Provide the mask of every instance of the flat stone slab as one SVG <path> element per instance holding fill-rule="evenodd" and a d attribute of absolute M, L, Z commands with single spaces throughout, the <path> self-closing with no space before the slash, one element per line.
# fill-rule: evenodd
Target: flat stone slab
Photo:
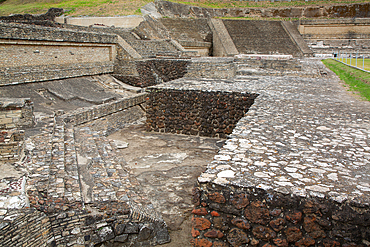
<path fill-rule="evenodd" d="M 370 205 L 370 102 L 362 101 L 349 94 L 332 73 L 328 71 L 329 76 L 318 78 L 288 77 L 244 77 L 240 79 L 228 80 L 226 90 L 246 91 L 259 94 L 246 116 L 240 120 L 224 146 L 209 165 L 207 169 L 197 180 L 201 183 L 209 182 L 221 185 L 233 185 L 243 187 L 253 187 L 306 197 L 329 198 L 340 203 L 349 200 L 364 205 Z M 321 62 L 317 61 L 313 66 L 322 67 Z M 219 81 L 214 81 L 213 85 L 219 85 Z M 212 84 L 209 79 L 203 83 Z"/>

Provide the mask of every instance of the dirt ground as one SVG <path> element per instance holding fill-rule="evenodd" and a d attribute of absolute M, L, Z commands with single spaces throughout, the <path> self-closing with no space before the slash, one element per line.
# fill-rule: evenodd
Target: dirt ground
<path fill-rule="evenodd" d="M 215 155 L 223 144 L 225 140 L 210 138 L 149 132 L 145 132 L 144 125 L 134 125 L 123 129 L 109 136 L 108 138 L 114 140 L 119 144 L 128 147 L 120 149 L 120 154 L 125 160 L 129 169 L 140 183 L 144 192 L 151 202 L 155 210 L 161 213 L 168 226 L 172 242 L 162 245 L 167 247 L 190 246 L 191 232 L 190 218 L 193 207 L 191 203 L 191 191 L 198 177 Z"/>

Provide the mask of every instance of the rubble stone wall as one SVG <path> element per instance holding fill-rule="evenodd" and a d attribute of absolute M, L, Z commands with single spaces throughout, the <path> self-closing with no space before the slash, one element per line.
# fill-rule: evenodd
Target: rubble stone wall
<path fill-rule="evenodd" d="M 165 1 L 156 1 L 155 4 L 157 12 L 163 16 L 170 17 L 194 17 L 198 18 L 221 17 L 280 17 L 287 18 L 285 17 L 296 18 L 319 18 L 321 17 L 338 18 L 342 17 L 347 18 L 359 18 L 370 17 L 370 3 L 339 4 L 335 5 L 319 6 L 292 7 L 278 8 L 217 8 L 217 9 L 192 6 Z"/>
<path fill-rule="evenodd" d="M 5 59 L 0 60 L 0 86 L 5 85 L 49 80 L 75 77 L 79 76 L 100 74 L 113 72 L 113 64 L 115 59 L 117 36 L 109 34 L 57 29 L 56 28 L 35 26 L 20 24 L 12 24 L 0 23 L 0 56 Z"/>
<path fill-rule="evenodd" d="M 326 199 L 314 198 L 301 198 L 294 196 L 252 188 L 235 187 L 231 185 L 221 186 L 209 183 L 202 183 L 193 189 L 193 202 L 195 206 L 192 221 L 193 246 L 241 246 L 246 244 L 253 246 L 277 246 L 281 247 L 294 246 L 367 246 L 370 233 L 370 216 L 368 206 L 334 202 Z"/>
<path fill-rule="evenodd" d="M 231 78 L 235 76 L 235 72 L 234 59 L 232 58 L 217 58 L 207 57 L 209 58 L 192 59 L 188 66 L 187 73 L 184 77 L 191 78 L 207 78 L 224 79 Z"/>
<path fill-rule="evenodd" d="M 34 209 L 25 209 L 23 210 L 17 210 L 13 212 L 8 213 L 5 218 L 0 220 L 0 240 L 1 246 L 21 246 L 38 247 L 49 246 L 53 239 L 53 234 L 51 230 L 51 226 L 49 218 L 45 213 L 38 211 Z"/>
<path fill-rule="evenodd" d="M 145 98 L 147 94 L 146 93 L 142 93 L 132 97 L 126 98 L 100 105 L 95 106 L 88 108 L 81 108 L 61 116 L 66 123 L 70 123 L 74 125 L 78 125 L 98 119 L 102 117 L 116 113 L 135 106 L 140 104 L 145 103 Z"/>
<path fill-rule="evenodd" d="M 0 161 L 7 162 L 14 162 L 19 160 L 22 156 L 24 148 L 24 131 L 16 130 L 18 129 L 15 129 L 11 130 L 2 130 L 0 133 Z"/>
<path fill-rule="evenodd" d="M 114 76 L 118 79 L 130 85 L 138 87 L 146 87 L 156 85 L 165 82 L 183 77 L 187 72 L 187 67 L 190 62 L 190 59 L 145 59 L 143 60 L 139 60 L 135 62 L 136 69 L 139 76 L 128 76 L 115 74 Z"/>
<path fill-rule="evenodd" d="M 212 92 L 193 90 L 187 90 L 163 89 L 152 87 L 147 89 L 150 93 L 147 99 L 146 105 L 147 113 L 147 130 L 150 131 L 204 136 L 224 138 L 231 133 L 237 123 L 245 114 L 253 103 L 257 95 L 248 93 Z"/>
<path fill-rule="evenodd" d="M 33 104 L 28 98 L 14 99 L 16 98 L 0 98 L 0 129 L 10 129 L 20 127 L 31 127 L 34 125 Z"/>

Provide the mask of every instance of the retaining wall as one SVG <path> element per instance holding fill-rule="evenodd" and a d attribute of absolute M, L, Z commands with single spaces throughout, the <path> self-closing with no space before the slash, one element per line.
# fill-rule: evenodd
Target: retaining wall
<path fill-rule="evenodd" d="M 187 72 L 187 67 L 190 62 L 190 59 L 146 59 L 142 60 L 135 61 L 135 66 L 139 76 L 128 76 L 124 75 L 114 74 L 114 77 L 130 85 L 138 87 L 146 87 L 156 85 L 165 82 L 183 77 Z"/>
<path fill-rule="evenodd" d="M 223 138 L 230 134 L 238 121 L 242 118 L 254 101 L 257 95 L 243 92 L 231 92 L 191 90 L 164 89 L 160 87 L 152 87 L 147 89 L 150 93 L 147 99 L 146 105 L 147 113 L 147 130 L 151 131 L 181 134 L 205 136 Z"/>
<path fill-rule="evenodd" d="M 240 246 L 244 245 L 259 246 L 274 246 L 285 247 L 294 245 L 299 247 L 310 246 L 368 246 L 369 242 L 362 240 L 370 237 L 370 214 L 360 205 L 348 203 L 338 203 L 327 199 L 313 198 L 302 198 L 288 194 L 284 194 L 255 188 L 232 186 L 221 186 L 210 183 L 200 183 L 193 190 L 193 202 L 196 207 L 193 211 L 192 226 L 193 246 Z"/>
<path fill-rule="evenodd" d="M 15 162 L 19 160 L 22 156 L 24 148 L 24 131 L 15 129 L 11 130 L 4 130 L 0 131 L 0 161 L 7 162 L 5 163 Z"/>
<path fill-rule="evenodd" d="M 115 45 L 117 41 L 116 35 L 58 29 L 53 28 L 15 24 L 10 24 L 0 23 L 0 56 L 5 59 L 0 60 L 0 85 L 4 85 L 42 81 L 74 77 L 86 75 L 92 75 L 113 72 L 113 64 L 116 54 L 116 50 Z"/>
<path fill-rule="evenodd" d="M 222 8 L 218 9 L 197 7 L 165 1 L 155 1 L 156 13 L 166 17 L 192 17 L 201 18 L 224 17 L 267 17 L 314 18 L 326 17 L 331 18 L 338 18 L 342 17 L 347 18 L 361 18 L 370 17 L 370 3 L 339 4 L 335 5 L 317 6 L 292 7 L 274 8 Z M 148 9 L 149 13 L 151 11 L 149 7 Z"/>

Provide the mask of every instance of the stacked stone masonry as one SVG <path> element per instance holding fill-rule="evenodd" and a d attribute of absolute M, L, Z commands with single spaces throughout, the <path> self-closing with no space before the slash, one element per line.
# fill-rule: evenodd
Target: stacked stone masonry
<path fill-rule="evenodd" d="M 162 16 L 176 18 L 180 17 L 183 18 L 195 18 L 230 17 L 280 17 L 284 18 L 288 17 L 293 18 L 318 18 L 322 17 L 337 18 L 343 17 L 344 18 L 361 18 L 370 17 L 370 3 L 341 4 L 322 6 L 292 7 L 278 8 L 205 8 L 194 6 L 192 6 L 165 1 L 157 1 L 154 3 L 158 13 Z"/>
<path fill-rule="evenodd" d="M 113 72 L 113 64 L 115 59 L 117 36 L 109 34 L 78 31 L 71 30 L 11 23 L 0 23 L 0 55 L 5 58 L 0 62 L 0 85 L 5 85 L 74 77 L 86 75 L 92 75 Z"/>
<path fill-rule="evenodd" d="M 146 105 L 147 117 L 147 130 L 160 132 L 224 138 L 231 133 L 240 118 L 242 118 L 252 104 L 257 96 L 257 94 L 251 94 L 243 92 L 204 91 L 195 89 L 197 84 L 191 84 L 195 81 L 186 81 L 186 79 L 181 81 L 174 81 L 166 87 L 162 85 L 156 87 L 152 87 L 147 89 L 150 93 L 147 99 Z M 177 83 L 182 84 L 190 84 L 195 88 L 186 90 L 186 88 L 178 89 L 171 86 Z"/>

